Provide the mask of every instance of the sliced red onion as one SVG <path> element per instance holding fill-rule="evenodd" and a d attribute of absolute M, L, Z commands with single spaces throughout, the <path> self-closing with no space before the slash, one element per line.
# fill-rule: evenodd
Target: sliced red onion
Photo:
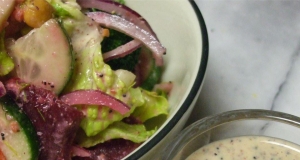
<path fill-rule="evenodd" d="M 127 20 L 131 22 L 140 27 L 140 28 L 149 32 L 157 38 L 156 34 L 154 32 L 147 21 L 138 13 L 130 8 L 126 6 L 112 0 L 77 0 L 77 3 L 83 8 L 95 8 L 101 11 L 102 11 L 118 15 Z"/>
<path fill-rule="evenodd" d="M 141 42 L 138 40 L 133 40 L 129 42 L 110 51 L 103 54 L 104 61 L 106 62 L 112 59 L 119 58 L 123 57 L 131 53 L 137 49 L 141 46 Z"/>
<path fill-rule="evenodd" d="M 140 41 L 147 47 L 151 50 L 157 66 L 162 66 L 163 64 L 163 59 L 162 55 L 165 54 L 166 50 L 162 45 L 155 37 L 155 36 L 148 32 L 140 28 L 136 25 L 118 16 L 102 12 L 89 12 L 88 11 L 87 16 L 91 18 L 96 22 L 103 26 L 114 29 L 125 34 L 134 38 Z"/>
<path fill-rule="evenodd" d="M 173 88 L 173 84 L 170 80 L 170 82 L 165 82 L 158 84 L 155 85 L 153 89 L 155 91 L 156 91 L 160 90 L 165 92 L 169 95 L 171 91 Z"/>
<path fill-rule="evenodd" d="M 72 146 L 72 156 L 75 157 L 75 156 L 82 157 L 91 157 L 92 156 L 90 152 L 87 150 L 81 147 L 77 146 Z"/>
<path fill-rule="evenodd" d="M 0 80 L 0 97 L 4 97 L 2 96 L 6 95 L 6 90 L 2 82 Z"/>
<path fill-rule="evenodd" d="M 61 100 L 70 105 L 93 105 L 106 106 L 111 108 L 111 109 L 116 111 L 123 115 L 129 112 L 130 109 L 126 104 L 112 96 L 109 95 L 101 91 L 97 90 L 78 90 L 61 96 Z"/>
<path fill-rule="evenodd" d="M 141 47 L 140 55 L 139 56 L 137 65 L 135 66 L 134 73 L 136 76 L 136 80 L 135 87 L 137 87 L 143 84 L 145 80 L 149 77 L 154 66 L 153 65 L 153 60 L 151 51 L 143 46 L 144 47 Z"/>
<path fill-rule="evenodd" d="M 144 80 L 142 76 L 142 70 L 137 64 L 134 69 L 134 74 L 136 75 L 135 82 L 136 82 L 134 86 L 135 87 L 139 87 L 142 83 Z"/>

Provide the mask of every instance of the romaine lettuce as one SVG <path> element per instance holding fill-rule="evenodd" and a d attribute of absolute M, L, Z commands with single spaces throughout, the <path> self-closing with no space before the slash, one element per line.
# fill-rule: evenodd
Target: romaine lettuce
<path fill-rule="evenodd" d="M 113 139 L 121 138 L 129 140 L 136 143 L 141 143 L 145 141 L 156 131 L 155 129 L 148 131 L 146 129 L 144 125 L 130 125 L 120 121 L 112 124 L 106 129 L 96 135 L 91 137 L 87 137 L 85 134 L 81 133 L 80 132 L 77 136 L 77 142 L 78 142 L 80 146 L 86 147 L 90 147 L 94 146 L 99 143 L 102 143 L 108 140 Z"/>
<path fill-rule="evenodd" d="M 14 66 L 13 60 L 12 59 L 7 53 L 4 43 L 5 43 L 4 40 L 4 32 L 3 30 L 0 34 L 0 76 L 2 76 L 6 75 L 13 70 Z"/>
<path fill-rule="evenodd" d="M 86 116 L 80 125 L 85 134 L 79 134 L 79 138 L 83 145 L 88 146 L 94 145 L 97 143 L 101 143 L 109 139 L 120 138 L 128 139 L 138 143 L 144 141 L 154 133 L 155 129 L 148 132 L 143 124 L 137 125 L 124 124 L 121 120 L 134 112 L 138 119 L 146 120 L 162 114 L 167 114 L 168 106 L 167 100 L 163 97 L 159 96 L 154 93 L 148 92 L 140 88 L 132 88 L 133 85 L 125 85 L 122 81 L 108 65 L 104 63 L 101 50 L 101 43 L 103 39 L 100 26 L 82 13 L 74 0 L 66 0 L 71 3 L 62 2 L 61 0 L 47 0 L 53 5 L 56 10 L 57 15 L 61 20 L 71 40 L 74 52 L 75 61 L 74 72 L 72 77 L 69 83 L 64 90 L 65 93 L 77 90 L 84 89 L 100 90 L 107 93 L 124 102 L 131 108 L 129 113 L 125 115 L 121 115 L 120 113 L 113 111 L 107 106 L 79 106 L 78 108 L 84 112 Z M 136 112 L 134 111 L 138 108 L 141 108 Z"/>

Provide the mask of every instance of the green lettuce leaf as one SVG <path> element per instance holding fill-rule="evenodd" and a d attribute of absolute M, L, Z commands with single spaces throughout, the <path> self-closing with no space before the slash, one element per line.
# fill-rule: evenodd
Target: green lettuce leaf
<path fill-rule="evenodd" d="M 147 131 L 144 125 L 131 125 L 120 121 L 112 124 L 106 129 L 98 134 L 94 136 L 90 137 L 88 137 L 83 133 L 79 133 L 77 136 L 76 140 L 79 144 L 81 146 L 86 147 L 90 147 L 94 146 L 99 143 L 102 143 L 108 140 L 113 139 L 123 138 L 124 139 L 129 140 L 136 143 L 141 143 L 145 141 L 156 132 L 155 128 L 154 130 Z"/>
<path fill-rule="evenodd" d="M 125 0 L 113 0 L 121 4 L 125 5 Z"/>
<path fill-rule="evenodd" d="M 7 53 L 4 42 L 4 31 L 0 33 L 0 76 L 4 76 L 11 72 L 13 70 L 14 66 L 13 60 L 12 59 Z"/>
<path fill-rule="evenodd" d="M 80 10 L 81 7 L 80 7 L 76 1 L 77 0 L 63 0 L 65 1 L 59 0 L 45 0 L 49 3 L 50 3 L 55 10 L 55 14 L 59 17 L 71 17 L 76 19 L 80 19 L 84 16 Z"/>
<path fill-rule="evenodd" d="M 132 97 L 129 91 L 131 90 L 116 76 L 114 72 L 109 65 L 105 64 L 102 57 L 101 46 L 102 37 L 99 32 L 98 25 L 88 18 L 79 21 L 75 21 L 71 23 L 74 30 L 73 34 L 70 36 L 75 54 L 75 60 L 74 72 L 72 77 L 64 92 L 69 92 L 77 90 L 85 89 L 89 89 L 100 90 L 107 93 L 124 102 L 128 104 L 131 100 L 130 97 Z M 106 128 L 114 122 L 122 120 L 125 117 L 129 116 L 134 109 L 139 103 L 143 104 L 144 100 L 140 98 L 136 101 L 137 105 L 135 103 L 128 105 L 132 108 L 129 114 L 123 115 L 119 114 L 118 112 L 112 111 L 107 107 L 98 108 L 93 106 L 88 106 L 87 111 L 95 113 L 100 113 L 96 117 L 91 114 L 87 114 L 81 124 L 82 128 L 88 136 L 93 136 Z M 141 95 L 136 96 L 141 98 Z M 138 95 L 138 92 L 134 93 Z"/>
<path fill-rule="evenodd" d="M 128 104 L 131 104 L 131 110 L 126 115 L 122 115 L 119 113 L 110 109 L 109 107 L 103 106 L 88 106 L 86 109 L 85 114 L 86 112 L 86 117 L 82 120 L 81 124 L 81 128 L 85 131 L 86 135 L 91 136 L 93 136 L 97 134 L 108 127 L 111 123 L 118 121 L 121 121 L 124 117 L 128 117 L 134 110 L 137 106 L 144 104 L 144 100 L 141 93 L 139 89 L 131 88 L 128 93 L 132 98 L 128 99 Z"/>
<path fill-rule="evenodd" d="M 151 92 L 144 90 L 142 91 L 145 102 L 144 105 L 141 106 L 135 109 L 135 111 L 131 115 L 144 122 L 152 118 L 156 117 L 160 115 L 164 115 L 167 116 L 168 114 L 168 106 L 169 106 L 168 102 L 166 98 L 162 96 L 160 96 L 155 92 Z"/>
<path fill-rule="evenodd" d="M 100 143 L 113 138 L 127 138 L 122 134 L 117 134 L 120 136 L 108 136 L 109 133 L 120 127 L 123 130 L 124 125 L 118 125 L 123 118 L 130 116 L 136 109 L 141 107 L 141 109 L 136 115 L 142 119 L 148 119 L 159 114 L 166 114 L 168 106 L 167 100 L 161 100 L 165 97 L 160 97 L 151 93 L 145 92 L 140 88 L 132 88 L 134 82 L 129 86 L 127 81 L 126 84 L 117 76 L 110 66 L 104 63 L 101 50 L 101 43 L 103 39 L 99 25 L 89 18 L 84 15 L 76 5 L 70 5 L 59 0 L 49 0 L 52 5 L 54 5 L 59 17 L 71 40 L 73 48 L 75 60 L 74 71 L 71 79 L 63 91 L 65 93 L 83 89 L 87 89 L 100 90 L 126 103 L 130 108 L 130 112 L 125 115 L 121 115 L 120 113 L 113 111 L 107 106 L 79 106 L 78 108 L 83 110 L 86 116 L 81 123 L 81 127 L 84 132 L 80 137 L 86 141 L 95 141 L 95 143 Z M 143 140 L 150 135 L 151 131 L 142 130 L 140 127 L 134 127 L 125 132 L 128 134 L 135 134 L 141 130 L 146 136 L 144 136 Z M 151 113 L 150 109 L 146 108 L 153 108 L 155 113 Z M 94 140 L 96 136 L 101 137 L 96 141 Z M 144 105 L 147 100 L 151 104 Z M 131 138 L 132 141 L 140 141 Z M 75 0 L 66 0 L 72 2 Z M 159 110 L 154 108 L 159 107 Z M 160 102 L 153 102 L 157 100 Z"/>
<path fill-rule="evenodd" d="M 121 115 L 119 112 L 112 111 L 106 106 L 101 107 L 89 106 L 84 106 L 87 113 L 81 124 L 81 127 L 85 132 L 87 136 L 93 136 L 105 129 L 114 122 L 120 121 L 125 117 L 127 117 L 134 111 L 135 107 L 142 105 L 144 100 L 140 89 L 134 89 L 125 85 L 116 75 L 109 65 L 105 64 L 102 57 L 101 47 L 101 43 L 103 39 L 99 30 L 100 29 L 98 25 L 88 17 L 83 16 L 81 19 L 69 17 L 60 17 L 65 28 L 71 40 L 73 48 L 75 60 L 74 71 L 70 80 L 63 92 L 65 93 L 77 90 L 88 89 L 100 90 L 109 94 L 129 105 L 131 109 L 129 113 L 125 115 Z"/>

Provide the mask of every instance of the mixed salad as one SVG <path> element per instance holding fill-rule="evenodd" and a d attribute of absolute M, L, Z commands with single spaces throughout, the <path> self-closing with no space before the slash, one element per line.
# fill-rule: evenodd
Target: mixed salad
<path fill-rule="evenodd" d="M 154 134 L 162 122 L 168 115 L 168 96 L 172 86 L 171 82 L 160 83 L 160 78 L 163 71 L 163 56 L 166 52 L 165 48 L 160 42 L 148 23 L 141 15 L 129 8 L 123 0 L 0 0 L 0 123 L 1 138 L 0 143 L 0 160 L 35 159 L 49 160 L 88 159 L 95 160 L 123 158 Z"/>

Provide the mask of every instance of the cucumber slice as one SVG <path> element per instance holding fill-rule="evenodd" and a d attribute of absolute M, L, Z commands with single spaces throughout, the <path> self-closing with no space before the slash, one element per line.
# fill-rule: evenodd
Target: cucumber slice
<path fill-rule="evenodd" d="M 39 145 L 37 136 L 34 128 L 31 122 L 25 114 L 20 109 L 15 103 L 15 102 L 7 97 L 2 97 L 0 100 L 0 130 L 1 134 L 0 143 L 0 150 L 3 154 L 6 160 L 36 160 L 38 156 L 39 150 Z"/>
<path fill-rule="evenodd" d="M 68 39 L 60 25 L 55 19 L 51 19 L 46 22 L 39 28 L 33 30 L 23 37 L 8 45 L 8 49 L 9 53 L 12 57 L 15 63 L 16 68 L 15 68 L 17 76 L 26 82 L 53 91 L 57 94 L 59 94 L 69 80 L 72 72 L 73 65 L 72 50 Z"/>

